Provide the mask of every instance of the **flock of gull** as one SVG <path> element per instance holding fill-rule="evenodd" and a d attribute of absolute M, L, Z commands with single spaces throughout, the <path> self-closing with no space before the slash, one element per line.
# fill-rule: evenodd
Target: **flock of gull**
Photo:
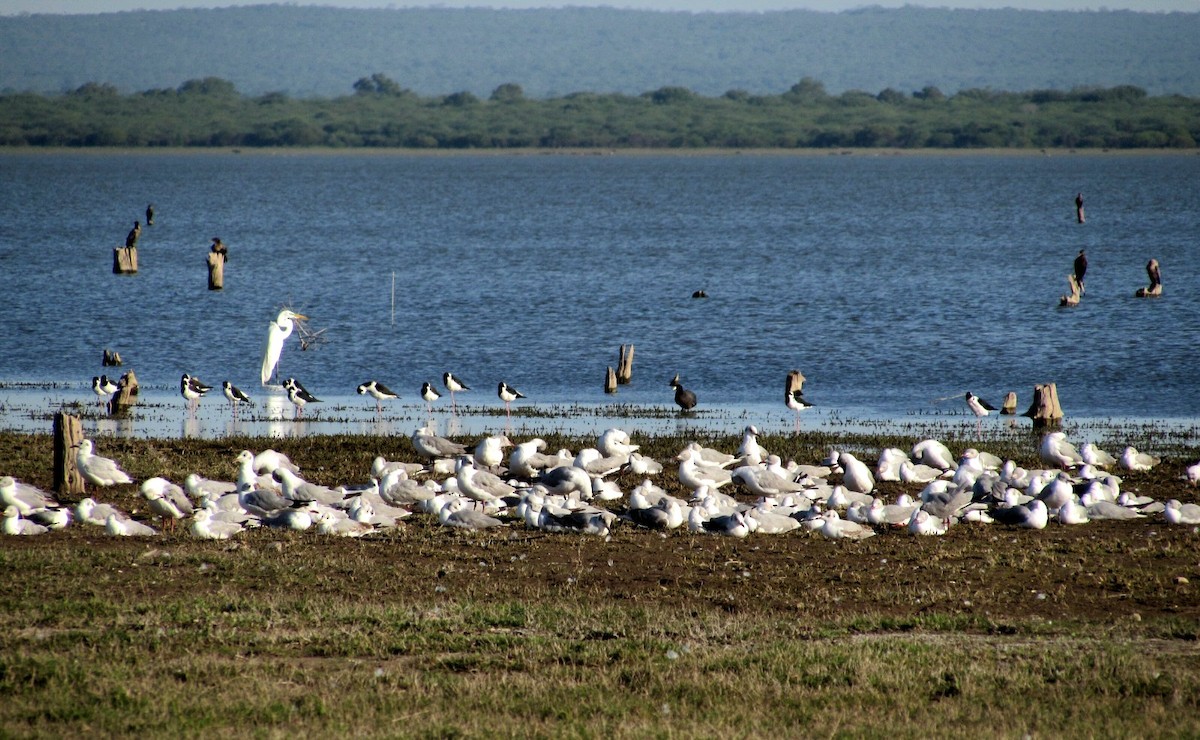
<path fill-rule="evenodd" d="M 79 443 L 74 463 L 88 485 L 96 489 L 136 484 L 146 511 L 127 512 L 89 496 L 73 507 L 59 504 L 51 494 L 7 476 L 0 478 L 5 535 L 35 535 L 77 524 L 96 525 L 117 536 L 153 536 L 159 533 L 145 514 L 173 532 L 182 521 L 198 539 L 226 539 L 252 527 L 271 527 L 355 538 L 389 531 L 413 514 L 427 515 L 445 527 L 474 530 L 519 526 L 551 532 L 609 536 L 616 527 L 675 530 L 739 537 L 804 531 L 835 539 L 859 540 L 896 528 L 918 535 L 941 535 L 961 523 L 1042 529 L 1054 521 L 1070 526 L 1102 519 L 1133 519 L 1159 515 L 1172 524 L 1200 525 L 1200 506 L 1172 500 L 1163 503 L 1123 490 L 1118 471 L 1150 471 L 1161 460 L 1128 447 L 1116 457 L 1089 443 L 1077 449 L 1060 430 L 1044 435 L 1038 451 L 1045 468 L 1031 471 L 972 447 L 955 456 L 937 439 L 924 439 L 909 450 L 884 448 L 873 468 L 850 451 L 836 450 L 818 464 L 786 463 L 761 447 L 756 427 L 748 426 L 735 454 L 690 443 L 671 460 L 679 486 L 666 479 L 663 463 L 642 455 L 627 433 L 615 428 L 605 431 L 589 449 L 548 452 L 542 438 L 514 444 L 505 434 L 485 437 L 471 448 L 420 427 L 409 438 L 422 463 L 390 462 L 378 456 L 364 475 L 369 482 L 329 487 L 305 480 L 299 467 L 279 451 L 242 452 L 236 457 L 237 479 L 222 482 L 190 473 L 181 485 L 157 476 L 137 484 L 116 461 L 96 454 L 91 439 Z M 875 488 L 880 480 L 907 484 L 913 491 L 886 502 Z M 1200 483 L 1200 461 L 1186 470 L 1191 485 Z M 626 492 L 616 480 L 641 477 L 642 482 Z M 687 494 L 672 495 L 658 483 Z"/>

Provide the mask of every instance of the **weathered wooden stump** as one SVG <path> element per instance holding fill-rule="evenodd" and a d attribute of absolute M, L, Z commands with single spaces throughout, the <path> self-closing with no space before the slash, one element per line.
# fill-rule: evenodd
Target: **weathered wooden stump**
<path fill-rule="evenodd" d="M 1057 396 L 1056 383 L 1034 385 L 1033 398 L 1030 407 L 1022 415 L 1031 418 L 1035 429 L 1060 425 L 1063 417 L 1063 413 Z"/>
<path fill-rule="evenodd" d="M 226 259 L 225 254 L 211 250 L 207 257 L 208 273 L 208 290 L 219 290 L 223 289 L 223 271 Z"/>
<path fill-rule="evenodd" d="M 1004 399 L 1000 410 L 1000 414 L 1005 415 L 1016 415 L 1017 400 L 1017 396 L 1015 392 L 1008 392 Z"/>
<path fill-rule="evenodd" d="M 53 422 L 53 487 L 56 492 L 62 494 L 81 494 L 85 491 L 83 478 L 76 466 L 76 449 L 84 438 L 80 419 L 60 411 L 55 414 Z"/>
<path fill-rule="evenodd" d="M 134 274 L 138 272 L 137 253 L 136 247 L 119 247 L 113 249 L 113 274 Z"/>
<path fill-rule="evenodd" d="M 124 410 L 136 403 L 139 390 L 138 382 L 134 371 L 131 370 L 122 375 L 118 382 L 118 390 L 110 404 L 110 413 L 116 413 Z"/>
<path fill-rule="evenodd" d="M 634 353 L 634 345 L 630 344 L 620 346 L 618 369 L 616 375 L 618 383 L 623 385 L 631 383 L 632 373 L 632 368 Z"/>
<path fill-rule="evenodd" d="M 798 370 L 793 370 L 788 373 L 785 390 L 785 398 L 791 397 L 794 392 L 798 391 L 802 391 L 804 383 L 806 379 L 804 375 Z"/>
<path fill-rule="evenodd" d="M 611 365 L 607 367 L 604 389 L 605 393 L 612 394 L 617 392 L 617 385 L 618 385 L 616 373 Z"/>
<path fill-rule="evenodd" d="M 1082 291 L 1082 287 L 1073 273 L 1068 275 L 1067 278 L 1071 291 L 1069 294 L 1060 297 L 1060 306 L 1076 306 L 1080 301 Z"/>

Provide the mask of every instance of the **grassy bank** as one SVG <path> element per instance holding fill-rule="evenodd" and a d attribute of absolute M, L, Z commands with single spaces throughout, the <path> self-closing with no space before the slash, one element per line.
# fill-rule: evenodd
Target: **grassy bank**
<path fill-rule="evenodd" d="M 807 535 L 753 536 L 745 540 L 617 528 L 610 540 L 533 532 L 518 525 L 489 533 L 456 533 L 416 515 L 394 532 L 364 541 L 326 538 L 310 532 L 251 531 L 230 542 L 199 542 L 182 533 L 140 541 L 113 538 L 83 525 L 41 537 L 0 539 L 0 696 L 0 733 L 6 736 L 123 735 L 645 736 L 892 735 L 1194 735 L 1200 732 L 1200 597 L 1200 537 L 1193 527 L 1170 527 L 1159 517 L 1034 531 L 961 525 L 942 538 L 917 538 L 893 530 L 856 544 Z M 413 459 L 407 439 L 322 437 L 293 440 L 103 440 L 99 452 L 119 458 L 134 477 L 232 476 L 232 457 L 241 448 L 285 450 L 311 479 L 328 484 L 362 482 L 373 455 Z M 1125 475 L 1125 488 L 1160 498 L 1197 499 L 1180 476 L 1195 450 L 1159 439 L 1165 462 L 1153 472 Z M 0 433 L 0 472 L 49 486 L 50 437 Z M 764 448 L 813 463 L 831 446 L 866 450 L 913 440 L 803 435 L 759 439 Z M 1032 441 L 1010 440 L 990 451 L 1035 466 Z M 685 439 L 634 439 L 664 462 Z M 99 495 L 130 510 L 140 505 L 134 486 Z M 590 445 L 594 440 L 549 439 L 550 447 Z M 670 464 L 659 484 L 679 486 Z M 732 451 L 736 438 L 704 441 Z M 889 497 L 907 488 L 887 483 Z"/>

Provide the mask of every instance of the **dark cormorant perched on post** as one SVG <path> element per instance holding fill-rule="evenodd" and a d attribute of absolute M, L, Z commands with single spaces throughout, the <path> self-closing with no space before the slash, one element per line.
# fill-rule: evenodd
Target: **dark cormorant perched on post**
<path fill-rule="evenodd" d="M 1074 261 L 1074 275 L 1082 293 L 1084 289 L 1084 279 L 1088 266 L 1088 262 L 1084 249 L 1080 249 L 1078 255 Z"/>
<path fill-rule="evenodd" d="M 220 237 L 212 237 L 212 244 L 210 248 L 211 252 L 222 255 L 226 262 L 228 262 L 228 250 L 227 245 L 224 244 Z"/>
<path fill-rule="evenodd" d="M 152 203 L 147 206 L 145 213 L 146 223 L 148 226 L 154 224 L 154 207 Z"/>
<path fill-rule="evenodd" d="M 129 248 L 135 248 L 136 244 L 141 232 L 141 227 L 140 222 L 135 221 L 134 225 L 126 237 L 125 246 Z"/>

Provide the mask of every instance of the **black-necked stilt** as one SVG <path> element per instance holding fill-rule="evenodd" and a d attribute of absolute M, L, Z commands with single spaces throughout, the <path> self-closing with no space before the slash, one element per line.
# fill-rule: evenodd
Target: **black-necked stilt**
<path fill-rule="evenodd" d="M 800 417 L 800 412 L 804 410 L 813 407 L 811 403 L 805 399 L 800 389 L 796 389 L 788 393 L 785 399 L 785 403 L 787 407 L 795 412 L 795 427 L 797 432 L 799 431 Z"/>
<path fill-rule="evenodd" d="M 459 391 L 465 391 L 470 390 L 469 386 L 449 372 L 443 373 L 443 384 L 451 394 L 452 402 L 452 411 L 456 413 L 456 408 L 455 393 Z"/>
<path fill-rule="evenodd" d="M 393 399 L 399 398 L 399 394 L 392 391 L 377 380 L 371 380 L 357 386 L 357 393 L 361 395 L 369 394 L 376 400 L 377 414 L 381 414 L 381 404 L 382 400 Z"/>
<path fill-rule="evenodd" d="M 302 417 L 305 405 L 309 403 L 317 403 L 321 401 L 308 391 L 297 381 L 293 378 L 289 378 L 284 381 L 283 386 L 287 393 L 288 400 L 296 407 L 296 417 Z"/>
<path fill-rule="evenodd" d="M 230 402 L 234 416 L 236 417 L 238 412 L 238 406 L 242 403 L 252 403 L 251 399 L 241 390 L 235 386 L 230 381 L 224 380 L 222 386 L 224 395 Z"/>
<path fill-rule="evenodd" d="M 501 381 L 498 385 L 498 397 L 505 402 L 506 408 L 506 415 L 511 418 L 511 413 L 510 406 L 511 402 L 519 398 L 525 398 L 526 396 L 514 388 Z"/>
<path fill-rule="evenodd" d="M 198 402 L 201 397 L 211 390 L 211 386 L 204 383 L 197 378 L 185 373 L 181 376 L 180 391 L 183 398 L 188 401 L 189 411 L 194 412 L 198 407 Z"/>
<path fill-rule="evenodd" d="M 990 412 L 998 410 L 993 405 L 968 391 L 965 395 L 965 400 L 970 410 L 977 418 L 977 435 L 981 433 L 982 417 L 987 416 Z"/>

